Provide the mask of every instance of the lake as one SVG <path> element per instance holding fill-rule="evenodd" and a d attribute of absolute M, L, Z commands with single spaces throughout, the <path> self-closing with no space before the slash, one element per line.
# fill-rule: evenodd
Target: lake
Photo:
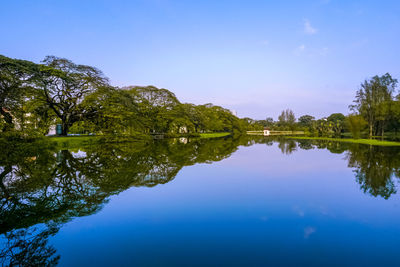
<path fill-rule="evenodd" d="M 400 265 L 398 247 L 400 240 L 400 201 L 398 192 L 400 172 L 400 148 L 384 147 L 326 141 L 255 137 L 156 140 L 150 142 L 106 143 L 99 145 L 60 149 L 44 142 L 32 144 L 10 144 L 2 148 L 0 159 L 1 196 L 0 233 L 0 248 L 1 264 L 7 265 L 112 266 L 296 266 L 302 265 L 313 266 L 389 266 Z"/>

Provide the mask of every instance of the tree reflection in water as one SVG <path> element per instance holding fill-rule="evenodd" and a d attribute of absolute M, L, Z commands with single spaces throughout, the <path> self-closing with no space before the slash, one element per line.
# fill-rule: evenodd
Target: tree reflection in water
<path fill-rule="evenodd" d="M 3 236 L 2 250 L 0 254 L 3 265 L 25 265 L 29 261 L 39 266 L 55 265 L 60 257 L 55 255 L 55 249 L 48 245 L 48 237 L 55 234 L 63 224 L 75 217 L 90 215 L 99 211 L 108 200 L 111 195 L 117 194 L 133 186 L 142 186 L 151 187 L 172 181 L 182 167 L 199 163 L 209 163 L 229 157 L 237 148 L 239 144 L 239 139 L 228 138 L 222 141 L 220 139 L 208 140 L 197 139 L 183 145 L 175 140 L 150 142 L 105 143 L 101 145 L 89 147 L 76 151 L 63 150 L 58 151 L 46 143 L 22 144 L 2 144 L 3 152 L 0 158 L 0 208 L 0 232 Z"/>
<path fill-rule="evenodd" d="M 379 196 L 387 200 L 392 194 L 396 193 L 396 182 L 399 182 L 400 174 L 400 149 L 396 147 L 374 146 L 358 144 L 331 141 L 327 140 L 309 140 L 299 139 L 299 140 L 280 138 L 253 138 L 254 143 L 263 143 L 278 142 L 278 146 L 283 154 L 289 155 L 294 152 L 299 148 L 303 150 L 318 149 L 327 149 L 332 153 L 340 154 L 344 153 L 349 167 L 354 169 L 355 176 L 356 180 L 360 185 L 362 191 L 375 197 Z"/>
<path fill-rule="evenodd" d="M 107 143 L 95 146 L 90 146 L 76 150 L 58 150 L 45 142 L 29 143 L 3 143 L 0 158 L 0 220 L 1 248 L 0 257 L 3 265 L 32 265 L 49 266 L 56 265 L 60 257 L 56 254 L 56 250 L 48 244 L 48 238 L 58 232 L 62 225 L 73 218 L 93 214 L 100 210 L 110 197 L 132 187 L 151 187 L 171 181 L 183 167 L 200 163 L 210 163 L 227 158 L 240 146 L 250 146 L 256 144 L 265 144 L 269 146 L 276 142 L 282 153 L 289 155 L 299 150 L 326 149 L 333 153 L 345 154 L 349 167 L 354 168 L 356 180 L 360 185 L 362 191 L 373 196 L 379 196 L 387 199 L 396 192 L 395 182 L 400 176 L 400 150 L 396 148 L 371 146 L 335 142 L 323 140 L 298 140 L 279 138 L 249 137 L 243 136 L 239 138 L 229 138 L 204 140 L 196 139 L 181 143 L 177 140 L 146 142 Z"/>
<path fill-rule="evenodd" d="M 23 229 L 12 230 L 4 234 L 4 242 L 3 247 L 0 253 L 0 258 L 2 262 L 2 266 L 6 265 L 13 266 L 56 266 L 61 256 L 56 255 L 56 249 L 52 246 L 48 245 L 48 237 L 58 232 L 59 228 L 56 224 L 51 225 L 39 226 L 34 226 Z"/>
<path fill-rule="evenodd" d="M 368 193 L 373 196 L 380 196 L 387 199 L 393 194 L 396 193 L 396 186 L 395 184 L 400 176 L 400 150 L 388 147 L 355 145 L 349 149 L 347 155 L 349 166 L 356 169 L 354 170 L 357 182 L 360 184 L 360 187 L 363 192 Z"/>

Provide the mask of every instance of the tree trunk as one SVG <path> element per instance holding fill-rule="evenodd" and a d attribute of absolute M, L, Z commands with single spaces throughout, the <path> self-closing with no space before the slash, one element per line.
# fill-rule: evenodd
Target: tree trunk
<path fill-rule="evenodd" d="M 62 122 L 62 134 L 60 135 L 65 136 L 67 136 L 69 128 L 69 123 L 65 122 Z"/>
<path fill-rule="evenodd" d="M 371 123 L 369 126 L 369 137 L 371 140 L 373 133 L 373 126 Z"/>

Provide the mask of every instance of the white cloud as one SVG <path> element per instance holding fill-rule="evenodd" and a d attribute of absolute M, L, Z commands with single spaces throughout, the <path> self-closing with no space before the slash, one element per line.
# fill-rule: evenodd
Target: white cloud
<path fill-rule="evenodd" d="M 299 55 L 303 54 L 306 49 L 306 46 L 303 44 L 301 45 L 296 48 L 295 47 L 294 53 L 295 55 Z"/>
<path fill-rule="evenodd" d="M 308 19 L 304 19 L 304 33 L 309 34 L 307 35 L 312 35 L 316 34 L 318 30 L 312 26 L 309 20 Z"/>

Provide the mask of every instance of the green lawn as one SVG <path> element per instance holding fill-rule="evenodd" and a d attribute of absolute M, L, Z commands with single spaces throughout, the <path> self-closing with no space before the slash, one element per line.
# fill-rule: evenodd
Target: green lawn
<path fill-rule="evenodd" d="M 58 147 L 73 148 L 78 148 L 87 145 L 93 144 L 99 141 L 103 136 L 89 136 L 85 135 L 87 136 L 76 136 L 56 137 L 58 136 L 51 137 L 47 137 L 47 139 L 51 141 L 56 143 Z M 200 134 L 200 138 L 215 138 L 227 136 L 231 134 L 232 133 L 227 132 L 223 132 L 221 133 L 204 133 Z"/>
<path fill-rule="evenodd" d="M 318 137 L 302 137 L 292 136 L 288 136 L 285 138 L 296 139 L 316 140 L 323 140 L 334 141 L 343 142 L 354 143 L 371 145 L 386 146 L 400 146 L 400 142 L 386 141 L 377 140 L 373 139 L 360 139 L 338 138 Z"/>
<path fill-rule="evenodd" d="M 53 136 L 49 137 L 48 136 L 49 140 L 57 142 L 77 141 L 87 141 L 91 140 L 98 139 L 98 136 L 90 136 L 84 135 L 86 136 L 61 136 L 63 137 Z"/>
<path fill-rule="evenodd" d="M 97 142 L 100 139 L 99 136 L 73 136 L 59 137 L 53 136 L 55 137 L 47 137 L 49 141 L 56 143 L 58 147 L 73 148 L 77 148 Z"/>
<path fill-rule="evenodd" d="M 229 132 L 223 132 L 221 133 L 202 133 L 200 134 L 200 138 L 211 138 L 222 137 L 227 136 L 232 134 Z"/>

